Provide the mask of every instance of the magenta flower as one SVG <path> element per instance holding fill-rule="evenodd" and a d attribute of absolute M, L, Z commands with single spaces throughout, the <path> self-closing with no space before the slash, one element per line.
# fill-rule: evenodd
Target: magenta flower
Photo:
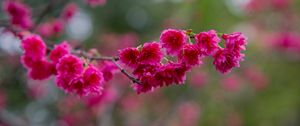
<path fill-rule="evenodd" d="M 151 42 L 153 43 L 145 43 L 142 48 L 140 52 L 140 54 L 137 60 L 140 64 L 159 64 L 163 56 L 163 53 L 162 53 L 160 44 L 155 42 Z"/>
<path fill-rule="evenodd" d="M 235 32 L 231 34 L 223 34 L 222 37 L 226 42 L 226 49 L 232 51 L 239 53 L 240 51 L 245 50 L 247 49 L 245 47 L 247 43 L 247 40 L 243 34 L 239 32 Z"/>
<path fill-rule="evenodd" d="M 148 74 L 146 75 L 145 75 L 139 78 L 141 82 L 141 84 L 135 84 L 133 85 L 133 89 L 139 94 L 153 91 L 154 90 L 153 83 L 154 79 L 152 75 Z"/>
<path fill-rule="evenodd" d="M 71 50 L 71 48 L 69 44 L 65 41 L 59 44 L 54 46 L 54 48 L 51 52 L 49 56 L 50 60 L 52 60 L 55 64 L 58 63 L 60 58 L 61 58 L 65 55 L 70 54 Z"/>
<path fill-rule="evenodd" d="M 187 36 L 183 31 L 179 30 L 171 29 L 167 29 L 162 32 L 160 38 L 160 42 L 162 43 L 162 47 L 166 49 L 167 54 L 173 55 L 177 55 L 183 47 L 187 42 L 188 37 Z"/>
<path fill-rule="evenodd" d="M 200 51 L 201 55 L 207 56 L 212 55 L 217 51 L 219 47 L 218 43 L 221 41 L 217 34 L 215 30 L 210 30 L 207 32 L 200 32 L 199 34 L 195 35 L 195 37 L 196 43 Z"/>
<path fill-rule="evenodd" d="M 57 72 L 59 75 L 68 74 L 74 74 L 72 75 L 81 74 L 83 71 L 83 62 L 80 60 L 81 59 L 73 55 L 69 54 L 67 55 L 66 55 L 61 58 L 60 59 L 57 65 L 56 66 Z"/>
<path fill-rule="evenodd" d="M 35 80 L 41 80 L 46 79 L 52 75 L 54 73 L 55 69 L 54 65 L 53 65 L 47 61 L 45 60 L 41 60 L 33 62 L 31 68 L 29 70 L 29 77 Z"/>
<path fill-rule="evenodd" d="M 72 92 L 80 96 L 85 96 L 89 93 L 88 92 L 85 87 L 85 82 L 83 77 L 81 76 L 74 76 L 74 78 L 70 81 L 69 85 Z"/>
<path fill-rule="evenodd" d="M 63 90 L 67 93 L 72 91 L 71 87 L 70 86 L 70 82 L 73 80 L 74 76 L 75 75 L 67 74 L 60 74 L 62 75 L 57 75 L 56 78 L 56 84 L 59 88 Z"/>
<path fill-rule="evenodd" d="M 214 59 L 213 63 L 216 69 L 222 73 L 226 73 L 230 72 L 232 68 L 237 67 L 239 67 L 240 66 L 239 62 L 243 60 L 244 55 L 239 53 L 235 53 L 231 51 L 224 49 L 219 49 L 219 51 L 214 55 Z"/>
<path fill-rule="evenodd" d="M 11 23 L 12 24 L 24 29 L 27 29 L 31 27 L 33 23 L 32 24 L 31 16 L 31 12 L 30 8 L 26 5 L 20 2 L 14 1 L 12 1 L 6 0 L 3 4 L 4 11 L 9 15 Z"/>
<path fill-rule="evenodd" d="M 182 84 L 186 79 L 186 72 L 191 69 L 190 68 L 182 64 L 178 64 L 170 62 L 168 64 L 164 65 L 157 69 L 157 71 L 154 77 L 156 79 L 154 83 L 156 87 L 157 86 L 161 86 L 160 87 L 164 86 L 168 86 L 172 84 Z"/>
<path fill-rule="evenodd" d="M 200 62 L 200 56 L 199 58 L 200 53 L 196 45 L 191 44 L 188 44 L 184 45 L 184 46 L 178 57 L 178 58 L 181 63 L 185 63 L 184 64 L 193 66 L 194 65 L 198 65 L 202 62 Z"/>
<path fill-rule="evenodd" d="M 83 78 L 85 82 L 85 87 L 87 88 L 88 92 L 97 94 L 101 94 L 101 92 L 104 80 L 103 73 L 101 72 L 95 67 L 91 65 L 89 66 L 88 66 L 83 74 Z"/>
<path fill-rule="evenodd" d="M 104 61 L 102 65 L 101 63 L 101 67 L 100 69 L 103 74 L 104 80 L 105 81 L 111 81 L 109 80 L 113 79 L 114 74 L 120 71 L 118 68 L 119 67 L 116 67 L 114 63 L 107 61 L 105 61 L 105 63 Z"/>
<path fill-rule="evenodd" d="M 46 44 L 44 42 L 39 36 L 35 35 L 30 35 L 26 37 L 22 40 L 21 44 L 21 48 L 22 47 L 24 51 L 24 55 L 28 58 L 30 58 L 30 59 L 35 61 L 38 60 L 43 59 L 41 58 L 45 57 L 46 53 Z"/>
<path fill-rule="evenodd" d="M 128 66 L 133 67 L 133 68 L 137 66 L 137 59 L 140 53 L 138 50 L 139 49 L 133 48 L 126 48 L 119 51 L 119 57 L 121 62 Z"/>

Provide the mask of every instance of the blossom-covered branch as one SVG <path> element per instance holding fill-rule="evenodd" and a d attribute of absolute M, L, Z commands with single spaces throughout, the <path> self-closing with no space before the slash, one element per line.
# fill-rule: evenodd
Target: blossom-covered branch
<path fill-rule="evenodd" d="M 4 6 L 7 13 L 10 17 L 10 22 L 12 26 L 16 26 L 17 30 L 9 25 L 5 26 L 21 38 L 21 45 L 23 52 L 21 59 L 22 64 L 28 69 L 28 75 L 31 79 L 40 80 L 46 79 L 53 75 L 56 80 L 56 85 L 61 89 L 68 93 L 74 93 L 83 96 L 94 94 L 101 94 L 104 82 L 112 79 L 117 69 L 133 82 L 133 88 L 138 93 L 145 93 L 161 87 L 168 86 L 175 84 L 184 84 L 186 78 L 186 74 L 193 68 L 202 65 L 204 58 L 211 57 L 214 59 L 213 64 L 218 71 L 225 74 L 229 72 L 234 68 L 239 66 L 245 55 L 240 52 L 244 50 L 247 43 L 246 37 L 242 33 L 236 32 L 229 34 L 225 34 L 212 30 L 196 33 L 191 30 L 169 29 L 162 31 L 159 41 L 146 42 L 137 47 L 130 47 L 119 50 L 119 54 L 114 57 L 102 56 L 95 50 L 86 52 L 82 50 L 74 50 L 68 42 L 64 41 L 51 47 L 46 44 L 44 39 L 57 33 L 61 30 L 60 19 L 64 23 L 68 23 L 68 18 L 74 14 L 75 5 L 69 4 L 63 11 L 58 21 L 39 25 L 45 14 L 34 23 L 40 30 L 36 33 L 31 29 L 33 26 L 31 19 L 31 12 L 29 7 L 23 4 L 16 2 L 5 2 Z M 225 41 L 224 46 L 219 45 L 222 39 Z M 128 72 L 127 69 L 132 69 L 132 72 Z M 44 12 L 51 10 L 46 8 Z M 22 31 L 30 31 L 24 33 Z"/>

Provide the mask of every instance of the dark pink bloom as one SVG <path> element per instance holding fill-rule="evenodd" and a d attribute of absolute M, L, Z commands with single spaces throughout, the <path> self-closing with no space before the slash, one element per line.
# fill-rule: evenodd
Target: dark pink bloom
<path fill-rule="evenodd" d="M 54 73 L 55 69 L 54 65 L 53 65 L 47 61 L 45 60 L 41 60 L 33 62 L 31 68 L 29 70 L 29 77 L 35 80 L 41 80 L 46 79 L 52 75 Z"/>
<path fill-rule="evenodd" d="M 40 61 L 38 60 L 33 60 L 33 58 L 25 55 L 22 55 L 21 58 L 21 63 L 27 68 L 31 68 L 33 63 L 37 61 Z"/>
<path fill-rule="evenodd" d="M 43 59 L 41 58 L 45 57 L 46 53 L 46 44 L 44 42 L 39 36 L 35 35 L 30 35 L 26 37 L 22 40 L 21 44 L 21 48 L 22 47 L 24 51 L 24 55 L 27 57 L 29 57 L 33 60 L 35 61 L 38 60 Z"/>
<path fill-rule="evenodd" d="M 226 42 L 226 49 L 238 53 L 241 51 L 246 50 L 245 45 L 246 47 L 247 41 L 246 37 L 241 33 L 239 32 L 235 32 L 231 34 L 223 34 L 222 37 Z"/>
<path fill-rule="evenodd" d="M 69 85 L 72 92 L 80 96 L 85 96 L 89 93 L 87 89 L 86 91 L 86 87 L 84 79 L 82 76 L 76 76 L 70 81 Z"/>
<path fill-rule="evenodd" d="M 222 73 L 226 73 L 230 72 L 232 68 L 237 67 L 241 66 L 240 65 L 240 61 L 242 61 L 244 56 L 243 54 L 232 52 L 225 49 L 219 49 L 219 51 L 214 55 L 214 59 L 213 63 L 215 67 L 218 71 Z"/>
<path fill-rule="evenodd" d="M 61 58 L 60 59 L 57 65 L 56 64 L 57 73 L 61 75 L 66 74 L 81 74 L 83 71 L 83 62 L 80 60 L 81 59 L 73 55 L 67 54 L 69 55 L 66 55 Z"/>
<path fill-rule="evenodd" d="M 158 86 L 168 86 L 172 84 L 183 84 L 186 79 L 186 72 L 190 70 L 190 68 L 183 64 L 178 64 L 170 62 L 169 63 L 164 65 L 157 69 L 157 71 L 154 76 L 155 80 L 153 85 L 157 87 Z"/>
<path fill-rule="evenodd" d="M 154 80 L 153 76 L 150 74 L 146 74 L 148 75 L 145 75 L 139 78 L 139 79 L 141 83 L 142 84 L 133 84 L 133 88 L 138 94 L 143 93 L 150 92 L 154 90 L 153 84 Z"/>
<path fill-rule="evenodd" d="M 162 53 L 160 44 L 155 42 L 151 42 L 153 43 L 145 43 L 142 48 L 140 52 L 140 54 L 137 60 L 139 63 L 144 64 L 159 64 L 163 56 L 163 53 Z"/>
<path fill-rule="evenodd" d="M 4 11 L 9 15 L 10 19 L 10 20 L 12 24 L 24 29 L 27 29 L 31 27 L 33 23 L 32 24 L 31 16 L 31 12 L 30 8 L 26 5 L 20 2 L 8 0 L 6 0 L 3 4 Z"/>
<path fill-rule="evenodd" d="M 72 91 L 71 87 L 70 86 L 70 82 L 73 80 L 74 76 L 75 75 L 67 74 L 60 74 L 62 75 L 57 75 L 56 78 L 56 84 L 59 88 L 63 90 L 67 93 Z"/>
<path fill-rule="evenodd" d="M 101 94 L 102 89 L 104 80 L 103 73 L 101 72 L 95 67 L 91 65 L 87 67 L 83 74 L 83 78 L 85 82 L 84 87 L 85 85 L 85 87 L 88 91 L 90 93 Z"/>
<path fill-rule="evenodd" d="M 145 64 L 141 64 L 139 65 L 134 69 L 133 74 L 138 77 L 144 76 L 145 73 L 149 73 L 154 74 L 161 65 L 159 64 L 153 65 Z"/>
<path fill-rule="evenodd" d="M 97 6 L 104 5 L 106 4 L 106 0 L 84 0 L 84 2 L 85 2 L 89 5 L 93 7 Z"/>
<path fill-rule="evenodd" d="M 191 66 L 195 65 L 199 65 L 201 63 L 200 60 L 200 53 L 196 45 L 191 44 L 188 44 L 184 45 L 184 46 L 178 57 L 178 58 L 181 63 L 185 63 L 187 65 L 191 65 Z"/>
<path fill-rule="evenodd" d="M 123 49 L 119 51 L 119 55 L 120 61 L 126 65 L 134 68 L 135 66 L 136 68 L 137 63 L 137 59 L 140 53 L 138 50 L 139 49 L 133 48 L 126 48 L 124 49 Z"/>
<path fill-rule="evenodd" d="M 63 12 L 62 10 L 61 17 L 64 19 L 62 20 L 68 21 L 73 17 L 78 10 L 78 8 L 77 4 L 72 2 L 73 3 L 70 3 L 64 7 Z"/>
<path fill-rule="evenodd" d="M 162 32 L 160 38 L 160 42 L 162 43 L 162 47 L 167 49 L 166 50 L 167 54 L 173 55 L 177 55 L 186 43 L 188 38 L 184 31 L 172 29 L 167 29 Z"/>
<path fill-rule="evenodd" d="M 210 30 L 207 32 L 200 32 L 199 34 L 195 35 L 195 37 L 196 43 L 200 51 L 201 55 L 205 55 L 206 56 L 210 55 L 214 55 L 215 52 L 218 51 L 219 45 L 217 44 L 221 41 L 217 34 L 215 30 Z"/>
<path fill-rule="evenodd" d="M 55 45 L 53 50 L 51 52 L 49 56 L 50 60 L 52 60 L 55 64 L 59 62 L 59 59 L 65 55 L 70 54 L 71 48 L 69 44 L 65 41 L 60 44 L 56 45 Z"/>

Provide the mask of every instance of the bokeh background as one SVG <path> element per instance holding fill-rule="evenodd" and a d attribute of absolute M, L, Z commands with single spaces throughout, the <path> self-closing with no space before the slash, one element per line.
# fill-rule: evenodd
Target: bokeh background
<path fill-rule="evenodd" d="M 60 34 L 47 38 L 57 43 L 67 39 L 75 47 L 87 50 L 95 47 L 101 54 L 111 56 L 116 55 L 121 48 L 140 45 L 144 42 L 158 41 L 161 31 L 168 28 L 183 29 L 192 29 L 196 33 L 213 29 L 223 33 L 230 33 L 234 31 L 243 32 L 248 38 L 248 43 L 245 60 L 241 64 L 241 68 L 235 68 L 231 73 L 224 75 L 220 74 L 213 68 L 212 59 L 205 60 L 204 64 L 190 72 L 187 78 L 186 84 L 161 88 L 149 93 L 137 95 L 131 87 L 130 81 L 121 74 L 115 74 L 113 79 L 105 84 L 105 92 L 100 96 L 83 99 L 70 94 L 66 94 L 55 86 L 54 77 L 44 81 L 36 81 L 28 79 L 25 68 L 21 64 L 19 59 L 21 54 L 19 45 L 20 41 L 12 33 L 4 32 L 4 27 L 0 28 L 0 126 L 19 126 L 23 125 L 42 126 L 163 126 L 292 126 L 300 126 L 300 8 L 300 0 L 109 0 L 98 6 L 90 6 L 81 0 L 69 0 L 62 4 L 56 5 L 53 11 L 48 14 L 43 22 L 52 21 L 59 15 L 68 2 L 76 3 L 78 7 L 75 15 L 68 24 L 66 24 Z M 34 9 L 33 15 L 46 6 L 51 0 L 22 0 Z M 7 15 L 1 9 L 0 14 L 0 19 L 6 19 Z"/>

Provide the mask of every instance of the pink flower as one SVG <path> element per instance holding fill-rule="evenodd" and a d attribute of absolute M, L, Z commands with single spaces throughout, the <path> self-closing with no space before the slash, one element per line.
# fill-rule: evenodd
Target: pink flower
<path fill-rule="evenodd" d="M 105 61 L 105 63 L 104 61 L 102 65 L 101 63 L 101 67 L 100 69 L 103 74 L 104 80 L 107 81 L 111 81 L 109 80 L 113 79 L 114 74 L 120 71 L 116 65 L 115 67 L 115 64 L 111 62 Z"/>
<path fill-rule="evenodd" d="M 199 57 L 200 53 L 196 45 L 191 44 L 188 44 L 184 45 L 184 46 L 178 57 L 178 58 L 181 63 L 185 63 L 187 65 L 191 65 L 191 66 L 195 65 L 199 65 L 200 64 L 200 60 Z"/>
<path fill-rule="evenodd" d="M 76 3 L 70 2 L 72 3 L 70 3 L 64 7 L 63 12 L 62 10 L 61 16 L 63 20 L 68 21 L 73 17 L 78 10 L 78 7 Z"/>
<path fill-rule="evenodd" d="M 55 67 L 52 64 L 45 60 L 41 60 L 33 62 L 31 68 L 29 70 L 29 77 L 35 80 L 41 80 L 46 79 L 51 76 L 54 72 L 55 71 Z"/>
<path fill-rule="evenodd" d="M 164 65 L 157 69 L 157 71 L 155 75 L 154 74 L 155 82 L 151 82 L 154 83 L 156 87 L 159 86 L 161 86 L 160 87 L 165 85 L 168 86 L 175 83 L 176 84 L 182 84 L 186 79 L 186 73 L 189 69 L 190 71 L 190 67 L 188 67 L 182 64 L 178 64 L 170 62 L 168 64 Z"/>
<path fill-rule="evenodd" d="M 162 43 L 162 47 L 167 49 L 166 50 L 167 54 L 173 55 L 177 55 L 186 43 L 188 38 L 186 34 L 183 31 L 179 30 L 172 29 L 168 29 L 163 31 L 160 37 L 160 42 Z"/>
<path fill-rule="evenodd" d="M 69 83 L 70 88 L 72 92 L 80 96 L 85 96 L 89 93 L 88 92 L 85 87 L 85 82 L 83 77 L 81 76 L 75 76 Z"/>
<path fill-rule="evenodd" d="M 213 55 L 217 50 L 218 52 L 219 45 L 217 44 L 221 41 L 217 34 L 215 30 L 210 30 L 207 32 L 200 32 L 199 34 L 195 35 L 195 37 L 196 43 L 200 51 L 201 55 L 206 55 L 204 56 Z"/>
<path fill-rule="evenodd" d="M 161 53 L 161 48 L 160 44 L 156 43 L 157 42 L 153 42 L 151 43 L 145 43 L 142 48 L 140 52 L 140 54 L 137 60 L 140 64 L 159 64 L 163 56 L 162 51 Z"/>
<path fill-rule="evenodd" d="M 239 53 L 232 52 L 228 50 L 224 49 L 219 49 L 219 51 L 214 55 L 214 59 L 213 63 L 216 69 L 222 73 L 226 73 L 230 72 L 232 68 L 241 66 L 239 62 L 243 60 L 244 55 Z"/>
<path fill-rule="evenodd" d="M 139 79 L 141 83 L 142 84 L 133 84 L 133 89 L 139 94 L 153 91 L 154 90 L 153 83 L 151 83 L 155 80 L 154 79 L 151 74 L 146 74 L 148 75 L 145 75 L 140 78 Z"/>
<path fill-rule="evenodd" d="M 70 86 L 70 83 L 74 77 L 74 75 L 68 74 L 60 74 L 62 75 L 57 75 L 56 78 L 56 85 L 61 89 L 68 93 L 69 92 L 73 91 L 72 90 Z"/>
<path fill-rule="evenodd" d="M 46 53 L 46 44 L 44 42 L 39 36 L 35 35 L 30 35 L 26 37 L 22 40 L 21 44 L 21 48 L 22 47 L 24 51 L 24 55 L 28 58 L 29 58 L 35 61 L 38 60 L 43 59 L 41 58 L 45 57 Z"/>
<path fill-rule="evenodd" d="M 144 75 L 145 73 L 149 73 L 153 74 L 158 70 L 156 69 L 160 67 L 160 64 L 153 65 L 145 64 L 141 64 L 139 65 L 134 69 L 133 74 L 138 77 L 140 77 Z"/>
<path fill-rule="evenodd" d="M 6 0 L 3 4 L 4 11 L 10 16 L 10 20 L 12 24 L 24 29 L 27 29 L 31 27 L 33 23 L 32 24 L 31 16 L 31 12 L 30 8 L 26 5 L 22 3 L 19 2 Z"/>
<path fill-rule="evenodd" d="M 69 54 L 67 55 L 66 55 L 61 58 L 60 59 L 57 65 L 56 66 L 56 67 L 58 74 L 74 74 L 72 75 L 77 74 L 81 74 L 83 71 L 83 62 L 80 60 L 81 59 L 73 55 Z"/>
<path fill-rule="evenodd" d="M 97 6 L 104 5 L 106 4 L 106 0 L 84 0 L 84 2 L 85 2 L 89 5 L 93 7 Z"/>
<path fill-rule="evenodd" d="M 246 37 L 241 33 L 239 32 L 235 32 L 231 34 L 223 34 L 222 37 L 226 42 L 226 49 L 232 51 L 239 53 L 240 51 L 245 50 L 246 50 L 245 45 L 246 47 L 247 41 Z"/>
<path fill-rule="evenodd" d="M 137 59 L 140 53 L 138 50 L 139 49 L 133 48 L 126 48 L 119 51 L 119 53 L 120 61 L 126 65 L 134 68 L 135 66 L 136 68 L 137 63 Z"/>
<path fill-rule="evenodd" d="M 65 41 L 60 44 L 56 45 L 55 45 L 53 50 L 51 52 L 49 56 L 50 60 L 52 60 L 55 64 L 59 62 L 59 59 L 65 55 L 70 54 L 71 48 L 69 44 Z"/>
<path fill-rule="evenodd" d="M 47 37 L 57 36 L 57 35 L 61 34 L 61 33 L 64 29 L 64 22 L 61 20 L 55 20 L 53 21 L 44 23 L 38 26 L 38 31 L 42 36 Z"/>
<path fill-rule="evenodd" d="M 83 74 L 83 78 L 85 82 L 85 85 L 88 91 L 88 92 L 92 93 L 91 92 L 96 94 L 100 94 L 101 92 L 104 80 L 103 73 L 101 72 L 95 67 L 91 65 L 89 66 L 88 66 Z"/>

